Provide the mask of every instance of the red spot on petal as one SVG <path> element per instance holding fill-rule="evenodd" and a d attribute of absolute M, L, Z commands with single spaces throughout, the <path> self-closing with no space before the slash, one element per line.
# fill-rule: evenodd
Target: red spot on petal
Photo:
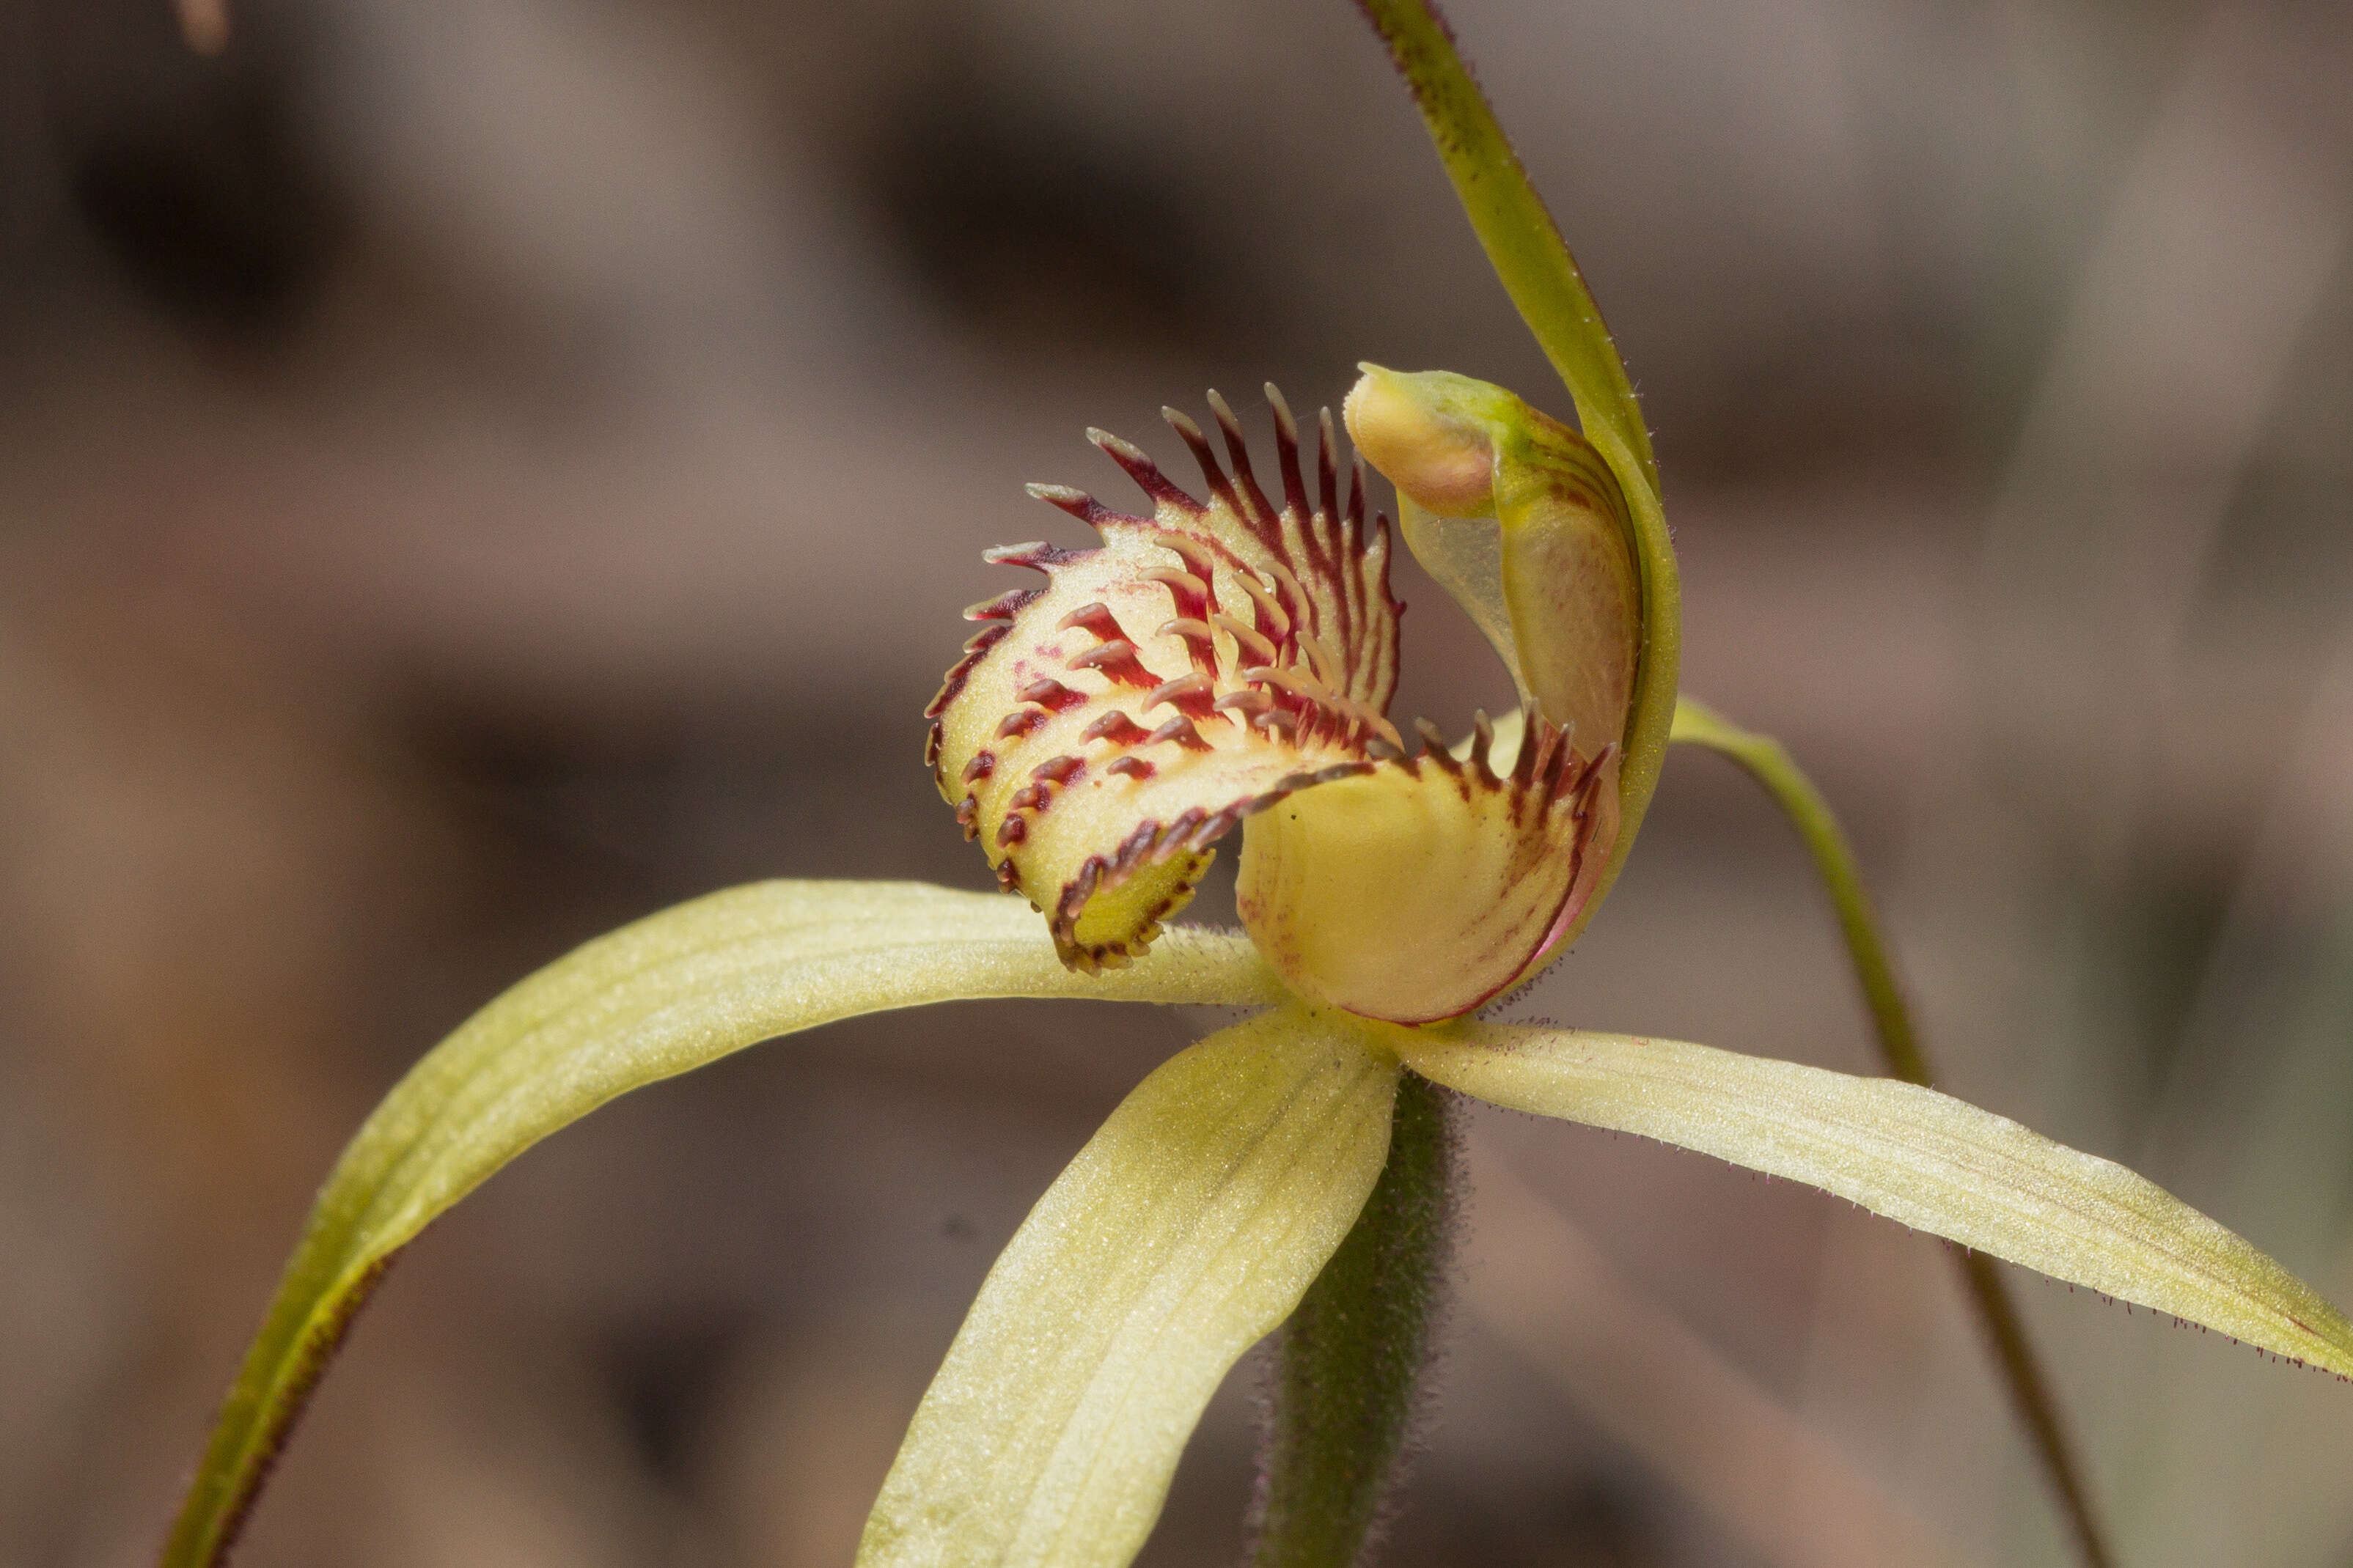
<path fill-rule="evenodd" d="M 1145 741 L 1148 732 L 1139 725 L 1124 711 L 1115 710 L 1100 716 L 1083 731 L 1081 737 L 1084 741 L 1106 740 L 1122 746 L 1133 745 Z"/>
<path fill-rule="evenodd" d="M 1039 705 L 1051 711 L 1060 712 L 1082 704 L 1086 700 L 1084 695 L 1050 678 L 1042 678 L 1023 688 L 1018 695 L 1019 700 Z"/>
<path fill-rule="evenodd" d="M 1095 669 L 1118 684 L 1147 690 L 1161 684 L 1160 678 L 1142 666 L 1134 644 L 1123 638 L 1101 644 L 1068 660 L 1069 667 L 1074 669 Z"/>
<path fill-rule="evenodd" d="M 1181 715 L 1163 723 L 1146 737 L 1146 743 L 1157 743 L 1174 741 L 1187 750 L 1205 752 L 1212 749 L 1199 734 L 1191 719 Z"/>
<path fill-rule="evenodd" d="M 1170 589 L 1175 614 L 1179 619 L 1204 620 L 1215 607 L 1208 581 L 1192 572 L 1173 568 L 1155 568 L 1142 573 L 1142 580 L 1159 583 Z"/>
<path fill-rule="evenodd" d="M 1197 672 L 1162 684 L 1152 690 L 1144 701 L 1145 712 L 1163 705 L 1174 707 L 1179 712 L 1198 720 L 1208 717 L 1219 706 L 1212 681 L 1205 675 Z"/>
<path fill-rule="evenodd" d="M 1082 629 L 1105 642 L 1125 639 L 1125 634 L 1107 605 L 1098 602 L 1084 605 L 1069 613 L 1057 623 L 1057 629 Z"/>

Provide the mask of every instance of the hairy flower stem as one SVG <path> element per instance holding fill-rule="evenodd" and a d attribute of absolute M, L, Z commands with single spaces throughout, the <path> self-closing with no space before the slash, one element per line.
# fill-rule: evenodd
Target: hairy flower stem
<path fill-rule="evenodd" d="M 1399 1478 L 1430 1354 L 1456 1215 L 1457 1142 L 1450 1092 L 1409 1071 L 1399 1080 L 1387 1166 L 1350 1234 L 1322 1271 L 1282 1333 L 1253 1520 L 1252 1568 L 1345 1568 L 1360 1560 L 1383 1519 L 1385 1500 Z"/>
<path fill-rule="evenodd" d="M 1678 706 L 1672 739 L 1701 745 L 1734 760 L 1771 794 L 1799 834 L 1831 898 L 1888 1072 L 1906 1081 L 1930 1088 L 1933 1075 L 1850 845 L 1823 797 L 1777 740 L 1739 728 L 1704 706 L 1684 699 Z M 2002 1368 L 2018 1416 L 2027 1429 L 2087 1568 L 2108 1568 L 2113 1562 L 2054 1394 L 1995 1259 L 1964 1249 L 1955 1257 L 1989 1345 Z"/>

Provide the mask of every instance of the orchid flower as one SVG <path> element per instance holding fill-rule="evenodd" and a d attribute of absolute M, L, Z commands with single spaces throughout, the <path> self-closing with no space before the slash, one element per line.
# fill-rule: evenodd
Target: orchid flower
<path fill-rule="evenodd" d="M 317 1376 L 389 1259 L 430 1222 L 525 1147 L 618 1095 L 752 1044 L 854 1015 L 967 997 L 1073 997 L 1253 1009 L 1147 1076 L 1045 1194 L 992 1268 L 883 1481 L 858 1559 L 861 1564 L 1125 1564 L 1152 1529 L 1180 1454 L 1214 1389 L 1253 1344 L 1284 1329 L 1254 1561 L 1333 1567 L 1356 1561 L 1403 1444 L 1446 1252 L 1449 1094 L 1649 1137 L 1816 1187 L 1970 1249 L 2207 1326 L 2295 1362 L 2353 1376 L 2353 1323 L 2253 1246 L 2132 1173 L 1932 1089 L 1836 824 L 1778 747 L 1678 697 L 1675 574 L 1640 413 L 1584 286 L 1432 16 L 1409 0 L 1369 7 L 1415 89 L 1498 270 L 1570 384 L 1583 430 L 1469 377 L 1365 367 L 1343 410 L 1357 458 L 1345 462 L 1328 411 L 1306 456 L 1296 424 L 1272 389 L 1273 460 L 1261 477 L 1233 410 L 1210 395 L 1217 442 L 1181 413 L 1167 416 L 1201 472 L 1198 496 L 1117 437 L 1091 433 L 1146 498 L 1134 516 L 1059 486 L 1032 492 L 1094 528 L 1096 547 L 1012 546 L 988 557 L 1043 575 L 966 612 L 981 625 L 929 710 L 928 763 L 1004 891 L 987 895 L 902 883 L 769 882 L 711 895 L 595 941 L 500 996 L 417 1066 L 369 1120 L 333 1172 L 222 1414 L 164 1560 L 183 1566 L 222 1560 Z M 1865 1079 L 1667 1039 L 1483 1020 L 1479 1010 L 1543 970 L 1595 915 L 1634 841 L 1671 737 L 1733 754 L 1788 805 L 1831 882 L 1897 1078 Z M 1388 521 L 1371 507 L 1366 462 L 1394 486 L 1403 542 L 1488 637 L 1514 681 L 1518 710 L 1452 742 L 1426 725 L 1409 739 L 1388 714 L 1400 650 Z M 1238 932 L 1173 923 L 1215 855 L 1239 833 Z M 2021 1398 L 2057 1428 L 1994 1275 L 1972 1274 Z"/>

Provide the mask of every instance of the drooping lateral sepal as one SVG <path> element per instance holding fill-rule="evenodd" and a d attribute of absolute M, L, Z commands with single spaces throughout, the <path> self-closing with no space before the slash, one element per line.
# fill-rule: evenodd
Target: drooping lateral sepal
<path fill-rule="evenodd" d="M 1293 1004 L 1219 1032 L 1170 1059 L 1133 1092 L 1058 1178 L 998 1258 L 915 1415 L 864 1531 L 858 1568 L 1020 1565 L 1024 1568 L 1123 1568 L 1156 1520 L 1180 1454 L 1211 1394 L 1239 1358 L 1291 1314 L 1356 1222 L 1385 1164 L 1398 1073 L 1392 1055 L 1365 1039 L 1366 1025 Z"/>
<path fill-rule="evenodd" d="M 1121 975 L 1089 982 L 1070 973 L 1018 900 L 905 883 L 771 882 L 719 892 L 649 917 L 590 942 L 506 991 L 418 1062 L 368 1119 L 331 1173 L 213 1430 L 161 1558 L 162 1568 L 216 1568 L 225 1558 L 328 1358 L 391 1258 L 442 1213 L 524 1150 L 616 1097 L 765 1040 L 860 1014 L 958 999 L 1052 996 L 1239 1005 L 1275 1001 L 1282 989 L 1240 937 L 1187 930 Z"/>
<path fill-rule="evenodd" d="M 1341 486 L 1332 420 L 1324 415 L 1312 488 L 1289 413 L 1270 387 L 1277 420 L 1279 504 L 1260 487 L 1231 411 L 1211 394 L 1227 458 L 1221 462 L 1198 426 L 1172 410 L 1167 416 L 1201 465 L 1210 499 L 1193 499 L 1132 445 L 1099 431 L 1090 436 L 1152 499 L 1150 516 L 1117 514 L 1079 490 L 1039 485 L 1031 492 L 1092 526 L 1103 542 L 1091 550 L 1029 544 L 989 552 L 989 560 L 1041 571 L 1045 584 L 1002 595 L 966 613 L 985 622 L 931 706 L 930 757 L 939 786 L 1008 889 L 1020 891 L 1045 913 L 1064 962 L 1084 970 L 1124 963 L 1141 953 L 1207 869 L 1216 842 L 1246 817 L 1301 790 L 1357 774 L 1403 748 L 1384 713 L 1395 683 L 1399 607 L 1388 592 L 1387 520 L 1366 517 L 1361 468 Z"/>

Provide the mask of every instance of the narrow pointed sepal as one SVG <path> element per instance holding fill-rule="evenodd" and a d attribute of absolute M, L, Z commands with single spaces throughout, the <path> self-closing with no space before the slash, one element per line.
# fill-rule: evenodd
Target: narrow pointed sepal
<path fill-rule="evenodd" d="M 1242 937 L 1191 930 L 1176 934 L 1143 963 L 1102 980 L 1071 973 L 1019 900 L 906 883 L 776 882 L 731 889 L 656 914 L 580 948 L 502 994 L 419 1062 L 371 1115 L 330 1175 L 215 1427 L 162 1558 L 163 1568 L 208 1568 L 225 1556 L 327 1359 L 392 1256 L 438 1216 L 525 1149 L 616 1097 L 765 1039 L 856 1015 L 960 998 L 1046 995 L 1238 1005 L 1274 1001 L 1282 990 Z"/>
<path fill-rule="evenodd" d="M 933 703 L 929 756 L 939 787 L 1008 887 L 1043 910 L 1064 962 L 1089 970 L 1132 961 L 1189 897 L 1218 841 L 1244 818 L 1298 791 L 1366 770 L 1374 756 L 1400 749 L 1384 713 L 1396 679 L 1398 606 L 1388 592 L 1387 520 L 1366 517 L 1361 472 L 1352 467 L 1343 487 L 1331 423 L 1324 419 L 1312 482 L 1289 414 L 1276 398 L 1278 502 L 1260 487 L 1230 410 L 1212 395 L 1227 453 L 1223 462 L 1190 419 L 1169 415 L 1201 468 L 1210 499 L 1195 500 L 1132 445 L 1097 431 L 1092 436 L 1153 500 L 1150 516 L 1123 516 L 1074 489 L 1033 486 L 1033 493 L 1091 524 L 1103 543 L 1082 551 L 1032 545 L 989 552 L 992 560 L 1043 572 L 1045 585 L 1003 595 L 966 613 L 984 623 Z"/>
<path fill-rule="evenodd" d="M 1408 1065 L 1433 1080 L 1504 1107 L 1646 1136 L 1833 1193 L 1879 1215 L 2061 1279 L 2216 1331 L 2298 1364 L 2353 1377 L 2353 1326 L 2336 1307 L 2248 1242 L 2122 1165 L 2058 1144 L 2010 1121 L 1937 1092 L 1892 1079 L 1860 1078 L 1677 1042 L 1537 1027 L 1462 1024 L 1447 1029 L 1387 1034 Z"/>
<path fill-rule="evenodd" d="M 1386 1161 L 1398 1068 L 1388 1051 L 1366 1045 L 1362 1026 L 1294 1005 L 1225 1030 L 1172 1058 L 1133 1092 L 1046 1194 L 997 1260 L 917 1414 L 870 1519 L 857 1561 L 861 1568 L 1118 1568 L 1138 1551 L 1158 1514 L 1179 1456 L 1209 1396 L 1240 1356 L 1289 1316 L 1353 1226 Z"/>
<path fill-rule="evenodd" d="M 1607 850 L 1617 820 L 1615 752 L 1591 763 L 1578 758 L 1562 732 L 1538 719 L 1534 744 L 1521 744 L 1516 723 L 1504 752 L 1483 719 L 1463 756 L 1435 745 L 1415 757 L 1387 760 L 1365 773 L 1293 796 L 1250 820 L 1246 829 L 1236 898 L 1244 924 L 1268 961 L 1294 989 L 1352 1013 L 1396 1023 L 1422 1024 L 1466 1014 L 1513 984 L 1574 921 Z"/>

